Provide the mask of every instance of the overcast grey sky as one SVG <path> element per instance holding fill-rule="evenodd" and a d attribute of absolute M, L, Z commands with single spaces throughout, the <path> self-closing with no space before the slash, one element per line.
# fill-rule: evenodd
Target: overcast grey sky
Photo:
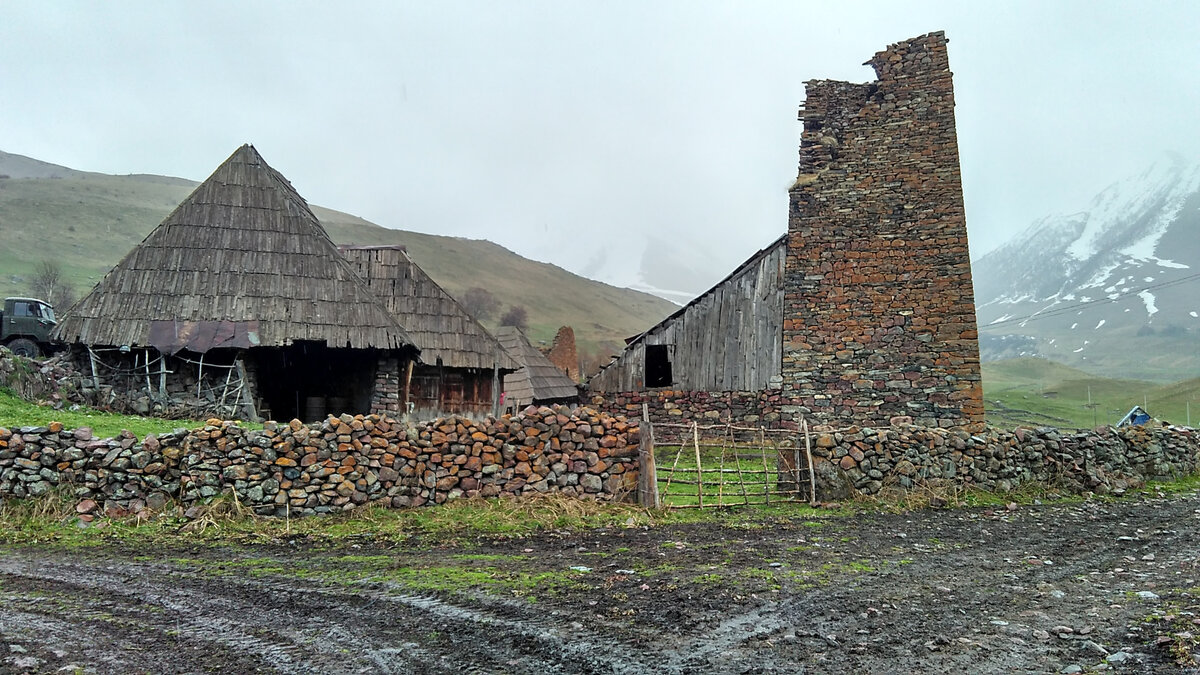
<path fill-rule="evenodd" d="M 360 215 L 384 226 L 493 240 L 519 252 L 579 271 L 596 250 L 653 235 L 658 240 L 690 240 L 712 282 L 786 230 L 787 188 L 795 177 L 800 129 L 796 116 L 807 79 L 873 80 L 864 60 L 893 42 L 941 28 L 949 37 L 972 255 L 983 254 L 1048 212 L 1076 210 L 1101 188 L 1170 150 L 1200 158 L 1196 117 L 1200 107 L 1200 2 L 704 2 L 214 2 L 61 2 L 0 0 L 0 149 L 80 169 L 112 173 L 158 173 L 202 180 L 242 142 L 252 142 L 310 202 Z M 609 279 L 620 281 L 620 255 L 609 262 Z"/>

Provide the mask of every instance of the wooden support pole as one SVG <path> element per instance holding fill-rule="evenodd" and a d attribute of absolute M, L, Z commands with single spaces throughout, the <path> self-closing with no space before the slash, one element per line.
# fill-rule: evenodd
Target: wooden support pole
<path fill-rule="evenodd" d="M 158 373 L 159 377 L 159 395 L 164 401 L 167 397 L 166 376 L 167 373 L 165 363 L 165 354 L 160 352 L 159 357 L 159 369 Z"/>
<path fill-rule="evenodd" d="M 643 402 L 639 451 L 639 502 L 643 507 L 657 509 L 662 507 L 659 493 L 654 448 L 653 426 L 649 418 L 647 405 Z"/>
<path fill-rule="evenodd" d="M 96 358 L 94 353 L 90 347 L 87 347 L 89 355 L 93 384 L 93 388 L 99 389 L 99 382 L 96 365 Z"/>
<path fill-rule="evenodd" d="M 150 350 L 148 348 L 144 350 L 144 370 L 147 389 L 147 393 L 149 396 L 153 396 L 153 390 L 151 382 L 150 361 Z M 135 368 L 136 366 L 137 357 L 135 353 Z"/>
<path fill-rule="evenodd" d="M 816 507 L 818 504 L 816 489 L 815 474 L 813 462 L 813 457 L 811 449 L 811 441 L 808 424 L 806 418 L 802 418 L 802 428 L 804 433 L 806 457 L 807 458 L 810 490 L 809 499 L 810 506 Z"/>
<path fill-rule="evenodd" d="M 736 447 L 736 439 L 733 435 L 732 425 L 728 433 L 729 435 L 728 439 L 734 446 L 734 459 L 735 463 L 744 504 L 750 504 L 749 496 L 747 490 L 746 481 Z"/>
<path fill-rule="evenodd" d="M 412 408 L 410 401 L 411 381 L 414 362 L 411 357 L 407 362 L 404 384 L 404 394 L 403 401 L 404 409 L 401 414 L 406 417 L 408 413 Z"/>
<path fill-rule="evenodd" d="M 703 508 L 703 470 L 699 442 L 698 427 L 694 421 L 692 425 L 697 475 L 697 497 L 699 506 Z"/>
<path fill-rule="evenodd" d="M 769 468 L 766 453 L 765 433 L 760 432 L 760 450 L 762 459 L 764 480 L 764 494 L 767 505 L 770 503 L 770 482 L 772 478 Z M 778 477 L 776 472 L 776 482 Z"/>
<path fill-rule="evenodd" d="M 498 350 L 494 357 L 492 373 L 492 417 L 497 418 L 500 416 L 499 404 L 500 398 L 500 380 L 498 370 L 499 351 Z"/>
<path fill-rule="evenodd" d="M 201 353 L 199 360 L 197 382 L 197 399 L 201 399 L 201 390 L 203 374 L 204 360 L 205 353 Z"/>
<path fill-rule="evenodd" d="M 251 420 L 257 421 L 259 418 L 254 401 L 254 392 L 250 389 L 246 369 L 240 354 L 235 360 L 235 362 L 242 385 L 239 394 L 239 398 L 243 404 L 249 408 Z"/>

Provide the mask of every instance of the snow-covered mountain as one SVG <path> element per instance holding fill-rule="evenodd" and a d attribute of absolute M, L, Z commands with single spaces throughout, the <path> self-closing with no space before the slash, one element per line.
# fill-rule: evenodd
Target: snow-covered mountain
<path fill-rule="evenodd" d="M 984 359 L 1035 354 L 1111 376 L 1175 379 L 1200 375 L 1200 165 L 1178 156 L 1168 156 L 1141 173 L 1111 185 L 1096 196 L 1084 212 L 1042 218 L 1009 243 L 973 263 L 977 309 Z"/>

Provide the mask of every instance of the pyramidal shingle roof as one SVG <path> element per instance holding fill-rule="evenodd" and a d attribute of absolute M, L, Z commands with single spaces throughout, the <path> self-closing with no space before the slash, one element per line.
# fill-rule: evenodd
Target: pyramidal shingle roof
<path fill-rule="evenodd" d="M 501 326 L 496 333 L 496 338 L 522 369 L 505 376 L 503 386 L 510 399 L 522 402 L 572 398 L 579 396 L 579 386 L 568 377 L 531 344 L 520 329 L 510 326 Z"/>
<path fill-rule="evenodd" d="M 515 370 L 520 367 L 489 332 L 472 317 L 460 304 L 413 261 L 402 246 L 385 245 L 381 246 L 344 246 L 340 249 L 369 287 L 404 326 L 421 351 L 421 362 L 434 365 L 440 359 L 444 366 L 465 368 Z"/>
<path fill-rule="evenodd" d="M 238 149 L 61 319 L 56 331 L 58 339 L 92 345 L 150 345 L 152 329 L 161 336 L 164 326 L 186 333 L 222 325 L 225 333 L 253 334 L 251 345 L 282 346 L 297 341 L 323 341 L 330 347 L 391 349 L 413 346 L 413 341 L 342 256 L 302 197 L 281 174 L 270 167 L 251 144 Z"/>

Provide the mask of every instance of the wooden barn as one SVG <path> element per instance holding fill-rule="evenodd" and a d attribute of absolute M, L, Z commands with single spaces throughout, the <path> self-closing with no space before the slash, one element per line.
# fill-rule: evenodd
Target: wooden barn
<path fill-rule="evenodd" d="M 421 351 L 421 360 L 405 377 L 405 390 L 414 415 L 421 419 L 436 417 L 444 413 L 466 414 L 480 416 L 499 413 L 500 385 L 506 375 L 519 367 L 495 338 L 411 259 L 403 246 L 342 246 L 342 252 L 389 310 L 404 326 Z"/>
<path fill-rule="evenodd" d="M 589 391 L 604 393 L 642 391 L 652 389 L 674 389 L 696 391 L 753 391 L 779 386 L 781 373 L 785 239 L 781 237 L 770 246 L 756 253 L 715 286 L 640 335 L 630 339 L 622 352 L 588 381 Z"/>
<path fill-rule="evenodd" d="M 529 342 L 525 335 L 517 328 L 503 325 L 497 332 L 496 338 L 521 368 L 504 378 L 505 410 L 516 412 L 529 405 L 571 404 L 578 403 L 580 395 L 580 386 L 570 378 Z"/>
<path fill-rule="evenodd" d="M 208 413 L 310 420 L 332 413 L 401 412 L 401 375 L 419 355 L 414 341 L 339 252 L 307 204 L 282 175 L 270 167 L 252 146 L 246 145 L 237 150 L 89 292 L 60 319 L 55 337 L 74 346 L 80 367 L 91 372 L 95 388 L 136 388 L 160 409 L 172 407 Z"/>

